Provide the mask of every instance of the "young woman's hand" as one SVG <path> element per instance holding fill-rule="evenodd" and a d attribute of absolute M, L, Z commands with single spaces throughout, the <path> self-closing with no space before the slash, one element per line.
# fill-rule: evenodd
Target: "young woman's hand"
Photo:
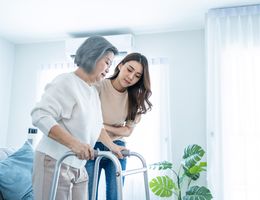
<path fill-rule="evenodd" d="M 123 156 L 121 152 L 122 150 L 126 150 L 126 147 L 117 145 L 113 143 L 113 145 L 111 145 L 110 149 L 119 159 L 123 159 Z"/>

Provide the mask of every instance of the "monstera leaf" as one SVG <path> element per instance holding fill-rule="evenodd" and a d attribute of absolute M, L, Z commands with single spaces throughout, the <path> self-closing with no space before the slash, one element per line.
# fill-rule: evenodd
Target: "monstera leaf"
<path fill-rule="evenodd" d="M 183 200 L 210 200 L 214 197 L 210 194 L 212 193 L 207 188 L 203 186 L 201 187 L 198 186 L 194 186 L 192 187 L 187 191 L 185 197 L 184 195 Z"/>
<path fill-rule="evenodd" d="M 150 166 L 151 169 L 156 169 L 161 170 L 172 169 L 172 163 L 171 163 L 167 161 L 162 161 L 164 162 L 160 162 L 152 164 Z"/>
<path fill-rule="evenodd" d="M 184 170 L 184 174 L 188 177 L 192 179 L 193 181 L 197 181 L 195 180 L 199 179 L 200 175 L 200 173 L 191 174 L 189 171 L 189 169 L 183 168 Z"/>
<path fill-rule="evenodd" d="M 184 173 L 193 180 L 195 181 L 196 180 L 200 177 L 200 172 L 202 171 L 206 171 L 205 166 L 206 168 L 206 162 L 200 162 L 205 153 L 205 152 L 200 146 L 196 145 L 189 145 L 186 149 L 185 147 L 184 154 L 182 163 L 183 165 Z"/>
<path fill-rule="evenodd" d="M 189 177 L 193 180 L 195 181 L 196 180 L 200 177 L 200 172 L 205 171 L 206 171 L 206 166 L 207 166 L 206 162 L 201 162 L 197 165 L 193 166 L 189 168 L 186 168 L 184 165 L 183 167 L 185 175 Z"/>
<path fill-rule="evenodd" d="M 190 168 L 197 164 L 202 158 L 204 156 L 205 152 L 199 145 L 193 144 L 195 145 L 189 145 L 189 146 L 185 148 L 183 158 L 183 163 L 186 168 Z"/>
<path fill-rule="evenodd" d="M 172 196 L 173 192 L 173 190 L 177 191 L 177 188 L 175 184 L 171 178 L 170 179 L 167 175 L 165 176 L 157 176 L 157 177 L 152 179 L 149 183 L 149 186 L 154 194 L 161 197 L 168 197 Z"/>
<path fill-rule="evenodd" d="M 196 165 L 190 168 L 189 169 L 189 173 L 194 174 L 201 173 L 199 172 L 206 171 L 206 169 L 207 163 L 205 162 L 200 162 L 199 165 Z"/>

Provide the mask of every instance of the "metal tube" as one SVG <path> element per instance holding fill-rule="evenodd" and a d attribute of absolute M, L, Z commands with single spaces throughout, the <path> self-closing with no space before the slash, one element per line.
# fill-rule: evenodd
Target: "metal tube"
<path fill-rule="evenodd" d="M 134 174 L 146 172 L 145 171 L 148 169 L 144 168 L 140 168 L 138 169 L 134 169 L 130 170 L 122 171 L 122 176 L 126 176 Z"/>
<path fill-rule="evenodd" d="M 97 151 L 97 156 L 98 158 L 96 159 L 94 175 L 94 182 L 96 185 L 93 184 L 92 192 L 92 196 L 91 199 L 94 200 L 96 199 L 97 183 L 98 167 L 100 162 L 103 157 L 110 159 L 113 163 L 116 169 L 116 174 L 117 192 L 117 199 L 119 200 L 123 200 L 122 187 L 122 172 L 121 165 L 118 159 L 112 152 L 106 151 Z"/>
<path fill-rule="evenodd" d="M 98 185 L 98 174 L 100 162 L 103 157 L 104 156 L 100 156 L 96 158 L 94 169 L 93 183 L 92 190 L 92 195 L 91 200 L 96 200 L 97 189 Z"/>
<path fill-rule="evenodd" d="M 57 190 L 59 175 L 62 161 L 66 158 L 70 156 L 75 156 L 75 153 L 71 152 L 67 152 L 66 154 L 62 156 L 59 160 L 56 161 L 54 173 L 52 183 L 50 192 L 49 196 L 49 200 L 55 200 Z"/>
<path fill-rule="evenodd" d="M 145 160 L 142 155 L 138 154 L 140 153 L 133 152 L 128 153 L 131 155 L 129 156 L 134 156 L 139 158 L 141 161 L 144 169 L 147 169 L 143 172 L 144 184 L 145 186 L 146 200 L 150 200 L 150 195 L 149 191 L 148 178 L 147 165 Z"/>

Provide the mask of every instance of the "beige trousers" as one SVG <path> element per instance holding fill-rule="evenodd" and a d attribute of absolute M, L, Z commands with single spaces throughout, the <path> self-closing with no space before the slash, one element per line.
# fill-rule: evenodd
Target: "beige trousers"
<path fill-rule="evenodd" d="M 84 200 L 88 199 L 88 191 L 87 187 L 88 181 L 88 176 L 84 166 L 82 169 L 77 169 L 63 163 L 61 166 L 57 191 L 56 196 L 56 200 Z M 34 159 L 33 178 L 33 182 L 34 200 L 48 200 L 52 181 L 55 167 L 56 160 L 45 154 L 37 151 L 36 150 Z"/>

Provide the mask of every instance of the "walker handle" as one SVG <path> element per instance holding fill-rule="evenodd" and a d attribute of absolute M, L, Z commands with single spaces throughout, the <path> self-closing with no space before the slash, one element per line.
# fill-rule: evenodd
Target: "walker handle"
<path fill-rule="evenodd" d="M 130 155 L 130 150 L 122 150 L 121 152 L 124 158 L 125 157 L 129 157 Z"/>
<path fill-rule="evenodd" d="M 130 156 L 130 150 L 122 150 L 121 152 L 123 156 L 123 157 L 127 157 Z M 101 150 L 97 149 L 99 150 L 94 150 L 94 156 L 96 159 L 99 155 L 99 151 Z"/>

